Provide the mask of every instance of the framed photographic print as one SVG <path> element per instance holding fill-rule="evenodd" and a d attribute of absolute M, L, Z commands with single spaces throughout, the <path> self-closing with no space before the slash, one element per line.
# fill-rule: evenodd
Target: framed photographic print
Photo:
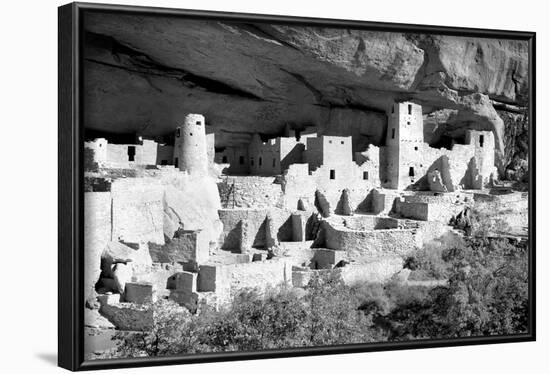
<path fill-rule="evenodd" d="M 458 28 L 156 8 L 73 3 L 59 7 L 59 366 L 76 370 L 463 345 L 535 340 L 535 96 L 535 33 L 529 32 Z"/>

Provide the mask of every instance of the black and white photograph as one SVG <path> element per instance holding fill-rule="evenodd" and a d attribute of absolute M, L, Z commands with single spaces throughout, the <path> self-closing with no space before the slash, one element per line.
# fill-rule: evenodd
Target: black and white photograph
<path fill-rule="evenodd" d="M 298 356 L 533 341 L 535 337 L 534 226 L 534 33 L 527 32 L 205 11 L 94 4 L 69 4 L 59 8 L 60 103 L 59 172 L 59 302 L 60 366 L 73 370 Z"/>

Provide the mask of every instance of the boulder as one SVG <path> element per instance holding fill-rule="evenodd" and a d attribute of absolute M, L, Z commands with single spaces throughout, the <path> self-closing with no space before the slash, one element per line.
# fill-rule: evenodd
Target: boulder
<path fill-rule="evenodd" d="M 125 288 L 126 283 L 132 280 L 133 271 L 131 267 L 123 263 L 119 263 L 114 266 L 113 270 L 114 290 L 112 290 L 120 294 L 124 294 Z"/>

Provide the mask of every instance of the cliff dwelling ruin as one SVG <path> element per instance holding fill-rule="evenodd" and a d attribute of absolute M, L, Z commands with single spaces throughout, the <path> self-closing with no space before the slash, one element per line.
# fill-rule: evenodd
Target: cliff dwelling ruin
<path fill-rule="evenodd" d="M 423 244 L 453 229 L 449 223 L 472 201 L 505 201 L 509 204 L 521 204 L 525 201 L 518 193 L 495 195 L 489 191 L 497 182 L 495 163 L 495 137 L 491 131 L 466 130 L 463 143 L 455 142 L 446 148 L 434 148 L 425 142 L 422 107 L 415 102 L 395 102 L 387 111 L 387 131 L 382 145 L 369 144 L 359 150 L 353 136 L 320 135 L 314 126 L 297 130 L 287 127 L 283 136 L 266 139 L 257 133 L 246 144 L 216 147 L 216 131 L 212 132 L 201 114 L 188 114 L 170 136 L 171 142 L 140 137 L 132 144 L 111 143 L 107 138 L 91 139 L 85 143 L 85 250 L 86 256 L 85 295 L 88 309 L 97 310 L 120 330 L 136 330 L 152 322 L 140 305 L 161 298 L 170 298 L 195 313 L 204 305 L 222 305 L 242 289 L 249 287 L 263 289 L 283 283 L 295 287 L 304 287 L 315 272 L 334 272 L 345 282 L 384 282 L 402 272 L 404 259 Z"/>

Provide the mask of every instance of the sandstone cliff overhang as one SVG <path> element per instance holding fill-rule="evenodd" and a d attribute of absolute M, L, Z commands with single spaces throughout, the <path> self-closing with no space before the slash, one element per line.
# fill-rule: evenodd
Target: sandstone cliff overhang
<path fill-rule="evenodd" d="M 89 129 L 118 133 L 137 133 L 145 135 L 169 134 L 188 111 L 202 113 L 216 132 L 217 147 L 247 143 L 254 132 L 270 135 L 280 134 L 286 125 L 299 129 L 311 125 L 317 126 L 320 133 L 336 135 L 362 135 L 368 143 L 381 144 L 386 124 L 385 110 L 396 100 L 412 100 L 422 105 L 426 114 L 441 110 L 448 110 L 436 121 L 437 130 L 429 135 L 428 143 L 438 143 L 443 135 L 458 139 L 467 128 L 494 131 L 498 149 L 503 150 L 504 125 L 496 110 L 519 110 L 528 103 L 528 44 L 522 41 L 378 32 L 362 30 L 337 29 L 195 20 L 185 18 L 94 13 L 86 17 L 85 80 L 85 126 Z"/>

